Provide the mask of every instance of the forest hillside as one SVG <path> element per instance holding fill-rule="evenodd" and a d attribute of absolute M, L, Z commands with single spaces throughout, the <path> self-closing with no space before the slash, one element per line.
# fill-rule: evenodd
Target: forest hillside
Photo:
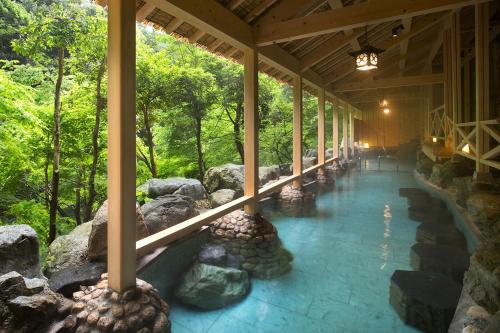
<path fill-rule="evenodd" d="M 42 244 L 42 254 L 55 237 L 67 233 L 81 223 L 91 220 L 97 209 L 106 199 L 107 123 L 107 70 L 106 66 L 107 30 L 106 12 L 89 1 L 53 0 L 0 0 L 0 225 L 27 224 L 35 229 Z M 149 27 L 137 25 L 137 125 L 136 130 L 137 186 L 150 179 L 176 176 L 203 179 L 204 173 L 211 167 L 227 163 L 243 164 L 243 67 L 175 37 L 154 31 Z M 290 163 L 292 154 L 292 90 L 287 86 L 261 73 L 259 78 L 260 166 Z M 317 140 L 317 97 L 304 93 L 304 149 L 315 149 Z M 327 147 L 331 146 L 331 113 L 327 109 Z"/>

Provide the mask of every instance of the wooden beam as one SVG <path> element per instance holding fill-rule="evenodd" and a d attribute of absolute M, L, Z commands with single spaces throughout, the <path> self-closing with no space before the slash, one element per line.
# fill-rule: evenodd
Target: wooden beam
<path fill-rule="evenodd" d="M 293 174 L 300 177 L 292 182 L 294 188 L 300 188 L 302 184 L 302 178 L 301 180 L 302 170 L 302 77 L 295 75 L 293 78 Z"/>
<path fill-rule="evenodd" d="M 335 93 L 342 92 L 364 90 L 409 86 L 415 86 L 431 84 L 443 83 L 443 73 L 440 74 L 431 74 L 415 76 L 401 77 L 391 78 L 376 80 L 365 82 L 351 82 L 343 84 L 339 84 L 334 86 Z"/>
<path fill-rule="evenodd" d="M 402 19 L 402 24 L 407 32 L 411 30 L 412 22 L 412 17 L 407 17 Z M 407 54 L 409 42 L 409 39 L 405 39 L 400 45 L 400 54 L 404 56 L 405 55 Z M 402 71 L 403 70 L 405 69 L 406 61 L 406 57 L 399 61 L 399 67 Z"/>
<path fill-rule="evenodd" d="M 250 26 L 218 2 L 209 0 L 205 1 L 200 5 L 199 1 L 191 0 L 147 0 L 163 11 L 172 15 L 181 20 L 186 22 L 215 37 L 229 42 L 234 46 L 242 50 L 254 47 L 254 38 Z"/>
<path fill-rule="evenodd" d="M 233 10 L 235 9 L 242 4 L 245 0 L 231 0 L 228 5 L 227 7 L 229 10 Z"/>
<path fill-rule="evenodd" d="M 353 40 L 364 34 L 364 29 L 360 28 L 355 30 L 351 35 L 341 34 L 335 34 L 335 35 L 313 51 L 304 56 L 301 60 L 301 66 L 302 72 L 306 70 L 325 59 L 339 50 L 343 47 L 348 44 Z"/>
<path fill-rule="evenodd" d="M 323 88 L 318 91 L 318 124 L 317 122 L 318 130 L 318 164 L 324 164 L 325 160 L 325 92 Z M 324 168 L 320 168 L 320 172 L 324 172 Z"/>
<path fill-rule="evenodd" d="M 259 181 L 259 131 L 258 126 L 259 122 L 258 117 L 258 58 L 256 50 L 246 50 L 244 57 L 244 150 L 244 165 L 245 169 L 244 174 L 245 179 L 244 184 L 244 195 L 253 198 L 245 207 L 245 211 L 250 215 L 255 215 L 258 211 L 258 207 L 259 195 L 258 191 Z"/>
<path fill-rule="evenodd" d="M 167 33 L 170 33 L 176 30 L 183 22 L 181 19 L 174 17 L 164 28 L 163 30 Z"/>
<path fill-rule="evenodd" d="M 271 23 L 280 22 L 288 19 L 292 17 L 297 13 L 305 9 L 306 6 L 310 5 L 310 0 L 286 0 L 272 7 L 266 14 L 259 18 L 255 24 L 256 27 L 266 25 Z"/>
<path fill-rule="evenodd" d="M 136 20 L 140 22 L 147 18 L 146 17 L 152 13 L 155 8 L 155 7 L 153 4 L 149 3 L 145 3 L 136 13 Z"/>
<path fill-rule="evenodd" d="M 489 166 L 480 162 L 483 154 L 488 151 L 488 142 L 487 137 L 481 125 L 481 121 L 488 120 L 489 114 L 489 25 L 489 12 L 488 3 L 475 5 L 475 53 L 476 75 L 476 163 L 475 178 L 481 178 L 485 174 L 489 172 Z"/>
<path fill-rule="evenodd" d="M 249 22 L 253 21 L 256 17 L 263 13 L 266 9 L 273 5 L 277 0 L 264 0 L 260 3 L 252 10 L 245 16 L 245 22 Z"/>
<path fill-rule="evenodd" d="M 135 248 L 136 234 L 136 144 L 135 139 L 136 125 L 135 120 L 136 114 L 135 109 L 136 79 L 135 72 L 136 50 L 136 22 L 136 3 L 131 1 L 109 0 L 108 5 L 108 171 L 108 238 L 107 242 L 108 258 L 109 286 L 120 293 L 136 285 L 136 252 Z"/>
<path fill-rule="evenodd" d="M 269 45 L 273 43 L 282 42 L 336 32 L 394 20 L 448 10 L 474 4 L 481 0 L 401 0 L 396 2 L 389 0 L 373 0 L 363 3 L 327 11 L 303 17 L 261 26 L 256 28 L 256 42 L 258 46 Z"/>

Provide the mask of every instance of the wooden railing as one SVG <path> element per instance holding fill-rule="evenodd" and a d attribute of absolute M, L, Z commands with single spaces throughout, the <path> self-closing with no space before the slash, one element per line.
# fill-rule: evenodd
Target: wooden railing
<path fill-rule="evenodd" d="M 246 196 L 243 196 L 228 203 L 201 214 L 178 224 L 142 239 L 136 242 L 137 257 L 142 256 L 160 247 L 165 246 L 188 235 L 204 226 L 208 225 L 215 220 L 225 215 L 243 207 L 250 202 L 254 198 Z M 338 157 L 327 159 L 324 164 L 318 164 L 304 170 L 301 175 L 293 175 L 279 180 L 259 189 L 259 199 L 280 189 L 286 185 L 303 176 L 329 164 L 338 159 Z"/>
<path fill-rule="evenodd" d="M 500 140 L 499 123 L 497 119 L 487 120 L 479 122 L 484 136 L 484 140 L 489 143 L 492 138 L 496 144 L 493 148 L 483 153 L 480 157 L 480 163 L 481 163 L 500 170 L 500 162 L 494 159 L 500 155 Z M 456 128 L 459 139 L 460 140 L 456 146 L 455 152 L 458 154 L 473 160 L 477 160 L 478 157 L 476 144 L 477 126 L 476 122 L 456 123 Z M 468 149 L 464 149 L 467 145 Z"/>

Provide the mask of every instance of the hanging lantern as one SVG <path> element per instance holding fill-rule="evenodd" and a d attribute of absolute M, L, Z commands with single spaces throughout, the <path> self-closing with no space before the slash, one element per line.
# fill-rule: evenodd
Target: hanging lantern
<path fill-rule="evenodd" d="M 386 106 L 383 110 L 384 114 L 389 114 L 390 113 L 390 109 L 387 107 Z"/>
<path fill-rule="evenodd" d="M 355 58 L 355 67 L 357 70 L 366 71 L 378 68 L 378 55 L 384 51 L 384 50 L 371 46 L 368 42 L 367 33 L 367 29 L 365 26 L 365 45 L 361 49 L 357 51 L 351 52 L 348 54 Z"/>

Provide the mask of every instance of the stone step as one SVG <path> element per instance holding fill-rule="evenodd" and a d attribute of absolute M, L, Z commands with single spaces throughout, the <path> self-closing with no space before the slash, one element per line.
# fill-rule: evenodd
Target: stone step
<path fill-rule="evenodd" d="M 410 262 L 412 267 L 417 270 L 442 274 L 453 279 L 458 283 L 462 284 L 464 274 L 469 266 L 469 253 L 461 249 L 444 245 L 437 245 L 422 243 L 418 243 L 413 245 L 410 251 Z"/>
<path fill-rule="evenodd" d="M 437 245 L 445 245 L 458 248 L 465 249 L 466 245 L 465 239 L 462 233 L 452 224 L 448 224 L 434 223 L 427 222 L 423 223 L 417 227 L 416 237 L 416 241 L 422 243 Z"/>
<path fill-rule="evenodd" d="M 424 190 L 417 188 L 400 188 L 399 191 L 399 196 L 402 197 L 408 197 L 418 195 L 425 195 L 429 196 L 429 194 Z"/>
<path fill-rule="evenodd" d="M 460 296 L 462 287 L 453 280 L 443 275 L 435 273 L 418 271 L 408 271 L 396 270 L 391 277 L 390 294 L 390 303 L 404 322 L 426 332 L 441 333 L 446 333 L 451 322 Z"/>
<path fill-rule="evenodd" d="M 411 196 L 407 198 L 407 200 L 408 206 L 417 207 L 432 207 L 436 209 L 443 210 L 447 210 L 447 206 L 445 202 L 443 200 L 436 198 L 428 196 L 429 197 L 419 196 Z"/>
<path fill-rule="evenodd" d="M 416 207 L 412 206 L 408 208 L 408 218 L 415 221 L 422 222 L 446 224 L 453 224 L 454 220 L 453 215 L 447 210 L 440 210 L 433 207 L 426 208 L 424 207 Z"/>

